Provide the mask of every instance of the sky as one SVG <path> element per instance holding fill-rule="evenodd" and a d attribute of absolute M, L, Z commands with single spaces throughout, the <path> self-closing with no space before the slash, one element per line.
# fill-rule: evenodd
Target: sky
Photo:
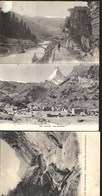
<path fill-rule="evenodd" d="M 1 169 L 0 178 L 0 195 L 3 194 L 7 194 L 9 190 L 15 188 L 15 187 L 20 180 L 20 179 L 18 175 L 20 164 L 20 162 L 15 153 L 15 152 L 5 141 L 1 140 L 0 141 L 0 154 L 1 152 L 0 159 L 1 157 L 0 164 Z"/>
<path fill-rule="evenodd" d="M 65 17 L 69 15 L 68 9 L 71 8 L 73 8 L 75 6 L 87 6 L 87 2 L 75 1 L 58 1 L 60 2 L 56 1 L 6 1 L 2 3 L 2 10 L 5 12 L 12 8 L 12 11 L 14 11 L 22 15 L 26 15 L 32 17 L 37 16 L 58 17 Z"/>
<path fill-rule="evenodd" d="M 0 66 L 0 80 L 6 81 L 10 81 L 27 82 L 35 82 L 39 83 L 40 82 L 44 82 L 53 72 L 56 68 L 57 65 L 43 64 L 25 64 L 21 65 L 23 64 L 18 65 L 16 64 L 9 65 L 11 64 L 3 64 L 1 65 Z M 59 68 L 63 75 L 64 74 L 66 77 L 72 70 L 74 65 L 78 65 L 76 64 L 68 64 L 64 65 L 58 65 Z"/>

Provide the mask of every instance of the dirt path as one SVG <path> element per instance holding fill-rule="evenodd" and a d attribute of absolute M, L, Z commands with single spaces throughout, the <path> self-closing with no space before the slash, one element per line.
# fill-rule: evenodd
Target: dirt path
<path fill-rule="evenodd" d="M 66 48 L 62 47 L 61 46 L 60 51 L 56 48 L 55 47 L 50 58 L 49 59 L 49 63 L 60 63 L 58 62 L 63 63 L 74 62 L 78 62 L 77 57 L 77 55 L 71 50 L 69 49 L 68 51 Z"/>

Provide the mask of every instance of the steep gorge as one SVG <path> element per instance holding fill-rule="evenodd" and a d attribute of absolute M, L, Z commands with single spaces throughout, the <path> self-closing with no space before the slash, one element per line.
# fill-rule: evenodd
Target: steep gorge
<path fill-rule="evenodd" d="M 78 192 L 78 185 L 80 177 L 80 170 L 78 162 L 79 148 L 77 133 L 61 132 L 8 132 L 1 132 L 0 138 L 4 140 L 15 150 L 16 154 L 20 161 L 20 165 L 19 174 L 21 178 L 21 181 L 14 190 L 9 191 L 8 196 L 28 196 L 26 195 L 32 196 L 33 194 L 37 196 L 58 196 L 67 196 L 70 192 L 70 195 L 76 196 Z"/>

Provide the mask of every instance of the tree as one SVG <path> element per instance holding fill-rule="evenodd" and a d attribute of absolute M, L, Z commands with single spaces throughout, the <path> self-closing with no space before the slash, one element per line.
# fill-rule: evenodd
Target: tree
<path fill-rule="evenodd" d="M 13 12 L 3 13 L 0 9 L 0 34 L 3 36 L 5 36 L 9 38 L 22 39 L 28 39 L 34 41 L 36 40 L 36 36 L 33 34 L 32 34 L 30 29 L 27 25 L 26 22 L 23 21 L 23 16 L 20 20 L 17 15 Z"/>

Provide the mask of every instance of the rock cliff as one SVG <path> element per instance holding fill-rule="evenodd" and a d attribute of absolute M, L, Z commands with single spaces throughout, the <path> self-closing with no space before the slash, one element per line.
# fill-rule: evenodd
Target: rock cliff
<path fill-rule="evenodd" d="M 99 61 L 99 13 L 99 2 L 97 1 L 91 1 L 86 4 L 89 6 L 83 7 L 75 7 L 71 9 L 67 10 L 70 12 L 70 16 L 65 18 L 65 25 L 63 31 L 65 34 L 65 45 L 67 48 L 69 47 L 73 49 L 79 56 L 79 59 L 82 59 L 86 61 Z"/>
<path fill-rule="evenodd" d="M 99 45 L 99 13 L 100 15 L 99 1 L 94 2 L 96 1 L 91 1 L 89 2 L 88 3 L 88 7 L 90 12 L 91 22 L 92 30 L 92 34 L 94 38 L 95 43 L 96 43 L 98 47 Z"/>
<path fill-rule="evenodd" d="M 79 149 L 79 145 L 77 135 L 76 133 L 68 132 L 2 132 L 0 137 L 8 143 L 15 151 L 20 161 L 21 166 L 20 167 L 19 174 L 21 178 L 21 181 L 14 190 L 9 191 L 8 195 L 11 196 L 15 195 L 16 196 L 28 196 L 26 195 L 47 196 L 66 196 L 69 194 L 75 196 L 77 195 L 78 187 L 80 176 L 80 170 L 78 161 Z"/>
<path fill-rule="evenodd" d="M 69 13 L 70 11 L 70 16 L 65 19 L 65 27 L 64 31 L 70 36 L 67 37 L 69 37 L 76 43 L 80 45 L 82 44 L 84 45 L 84 42 L 83 44 L 81 39 L 83 37 L 88 40 L 88 43 L 91 35 L 92 35 L 92 30 L 91 25 L 89 12 L 88 7 L 77 7 L 77 6 L 71 9 L 68 9 Z M 86 47 L 85 45 L 86 49 L 88 49 L 87 46 Z"/>

